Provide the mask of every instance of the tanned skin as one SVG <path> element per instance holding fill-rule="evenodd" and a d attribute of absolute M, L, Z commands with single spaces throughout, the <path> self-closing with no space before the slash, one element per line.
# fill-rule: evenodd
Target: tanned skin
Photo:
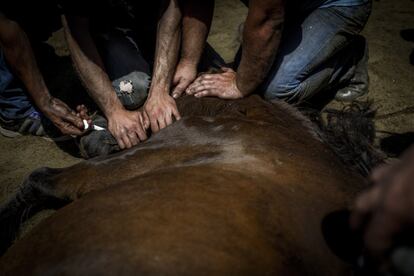
<path fill-rule="evenodd" d="M 373 170 L 370 179 L 373 185 L 370 188 L 359 195 L 356 200 L 350 222 L 353 228 L 363 234 L 363 239 L 365 248 L 364 253 L 367 260 L 379 271 L 384 273 L 389 271 L 392 250 L 399 241 L 401 246 L 405 245 L 402 241 L 406 241 L 414 227 L 414 187 L 413 183 L 414 175 L 414 146 L 413 146 L 403 154 L 401 158 L 389 164 L 385 164 Z"/>
<path fill-rule="evenodd" d="M 229 68 L 223 68 L 224 73 L 216 74 L 205 74 L 196 79 L 187 89 L 186 93 L 197 97 L 214 96 L 225 99 L 235 99 L 244 97 L 254 92 L 259 85 L 263 82 L 269 71 L 274 61 L 280 42 L 284 20 L 284 5 L 283 0 L 250 0 L 249 5 L 249 10 L 244 29 L 243 38 L 243 51 L 240 66 L 236 72 Z"/>
<path fill-rule="evenodd" d="M 181 118 L 174 99 L 170 94 L 171 86 L 178 57 L 181 34 L 181 11 L 177 0 L 168 0 L 164 1 L 163 13 L 158 24 L 157 38 L 153 76 L 148 98 L 144 106 L 144 111 L 148 116 L 150 123 L 152 132 L 156 132 L 173 123 L 173 117 L 177 120 Z"/>
<path fill-rule="evenodd" d="M 180 116 L 174 100 L 169 94 L 179 51 L 181 15 L 177 0 L 166 0 L 163 11 L 158 23 L 156 54 L 152 81 L 148 98 L 142 111 L 129 111 L 124 108 L 116 95 L 93 40 L 89 31 L 89 22 L 87 18 L 77 17 L 63 17 L 63 23 L 69 47 L 73 60 L 81 78 L 92 97 L 97 103 L 108 119 L 108 129 L 116 139 L 121 149 L 129 148 L 147 139 L 146 129 L 151 127 L 152 131 L 156 132 L 172 123 L 174 118 L 179 121 Z"/>
<path fill-rule="evenodd" d="M 173 81 L 174 89 L 172 93 L 174 98 L 178 98 L 185 90 L 197 77 L 197 68 L 200 61 L 211 25 L 214 9 L 214 0 L 186 0 L 181 2 L 183 16 L 182 25 L 182 34 L 181 57 L 177 67 Z"/>
<path fill-rule="evenodd" d="M 68 17 L 67 21 L 63 15 L 62 21 L 71 56 L 79 75 L 91 96 L 95 101 L 108 119 L 108 128 L 117 141 L 121 149 L 129 148 L 142 141 L 147 139 L 145 128 L 145 117 L 143 113 L 139 111 L 129 111 L 125 109 L 118 98 L 107 73 L 105 72 L 102 60 L 98 52 L 89 30 L 89 19 L 81 17 Z"/>
<path fill-rule="evenodd" d="M 68 107 L 65 103 L 51 95 L 40 72 L 29 40 L 23 29 L 14 21 L 10 20 L 0 13 L 0 45 L 4 53 L 6 59 L 12 70 L 24 84 L 28 92 L 41 112 L 52 121 L 57 128 L 64 134 L 71 135 L 81 135 L 84 131 L 83 118 L 89 119 L 86 115 L 86 109 L 83 105 L 77 107 L 77 112 Z"/>

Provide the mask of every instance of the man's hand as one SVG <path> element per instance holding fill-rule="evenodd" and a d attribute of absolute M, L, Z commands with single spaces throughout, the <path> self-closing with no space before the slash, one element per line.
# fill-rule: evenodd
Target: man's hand
<path fill-rule="evenodd" d="M 149 118 L 152 132 L 155 133 L 173 123 L 173 116 L 176 120 L 180 120 L 181 117 L 179 113 L 174 99 L 170 95 L 162 93 L 157 94 L 149 96 L 144 106 L 144 110 Z"/>
<path fill-rule="evenodd" d="M 229 68 L 222 68 L 223 73 L 213 74 L 204 74 L 196 79 L 191 85 L 187 88 L 186 93 L 190 95 L 194 95 L 196 97 L 215 96 L 224 99 L 238 99 L 243 97 L 243 95 L 237 86 L 236 79 L 237 73 Z"/>
<path fill-rule="evenodd" d="M 86 120 L 90 126 L 92 124 L 92 120 L 88 114 L 88 110 L 87 110 L 86 106 L 82 105 L 80 105 L 76 107 L 77 113 L 77 117 L 79 117 L 82 121 L 83 123 L 83 120 Z"/>
<path fill-rule="evenodd" d="M 148 120 L 143 112 L 139 111 L 133 111 L 121 110 L 113 113 L 108 119 L 108 128 L 111 133 L 115 138 L 117 140 L 118 144 L 121 149 L 130 148 L 147 139 L 146 129 L 147 129 L 149 125 Z"/>
<path fill-rule="evenodd" d="M 86 107 L 82 106 L 78 106 L 78 113 L 68 107 L 65 103 L 60 100 L 56 98 L 52 97 L 42 104 L 39 107 L 46 117 L 50 119 L 55 126 L 65 135 L 82 135 L 84 131 L 84 125 L 82 120 L 85 119 L 89 120 L 89 117 L 87 117 L 87 112 Z M 80 111 L 83 114 L 80 117 Z"/>
<path fill-rule="evenodd" d="M 176 99 L 182 95 L 182 94 L 195 79 L 196 79 L 197 75 L 197 64 L 187 63 L 184 61 L 180 61 L 180 62 L 177 67 L 175 73 L 173 80 L 173 89 L 172 96 Z"/>
<path fill-rule="evenodd" d="M 405 232 L 414 228 L 414 146 L 410 150 L 405 153 L 401 160 L 393 164 L 380 167 L 373 171 L 371 178 L 374 185 L 373 187 L 358 197 L 351 219 L 351 227 L 364 231 L 364 241 L 368 256 L 381 265 L 388 257 L 389 250 L 393 248 L 397 239 L 401 237 Z"/>

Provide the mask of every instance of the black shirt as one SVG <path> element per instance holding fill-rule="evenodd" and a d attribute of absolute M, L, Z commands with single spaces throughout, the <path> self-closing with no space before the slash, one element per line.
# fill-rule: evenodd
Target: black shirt
<path fill-rule="evenodd" d="M 39 1 L 31 0 L 32 1 L 24 0 L 0 0 L 0 12 L 8 18 L 16 22 L 21 26 L 28 36 L 30 40 L 41 41 L 47 40 L 51 33 L 58 30 L 61 26 L 60 15 L 61 13 L 58 7 L 58 4 L 56 0 L 43 0 Z"/>
<path fill-rule="evenodd" d="M 90 21 L 91 27 L 96 31 L 102 31 L 109 28 L 119 28 L 132 29 L 139 32 L 144 31 L 156 31 L 156 27 L 160 13 L 160 1 L 158 0 L 145 1 L 133 0 L 60 0 L 63 13 L 69 16 L 78 16 L 87 17 Z"/>

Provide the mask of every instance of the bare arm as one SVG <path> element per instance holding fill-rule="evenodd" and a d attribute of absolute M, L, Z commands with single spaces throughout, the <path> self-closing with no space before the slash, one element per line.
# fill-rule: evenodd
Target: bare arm
<path fill-rule="evenodd" d="M 189 63 L 198 64 L 204 49 L 208 34 L 211 26 L 214 9 L 214 0 L 201 0 L 197 1 L 187 0 L 183 5 L 183 32 L 181 56 L 181 60 Z"/>
<path fill-rule="evenodd" d="M 110 80 L 107 74 L 104 70 L 104 66 L 91 35 L 89 31 L 89 22 L 87 18 L 77 17 L 70 18 L 70 25 L 63 15 L 62 20 L 66 37 L 73 61 L 81 79 L 92 97 L 104 113 L 108 120 L 108 128 L 111 133 L 116 139 L 121 149 L 131 147 L 146 139 L 145 127 L 146 123 L 141 111 L 127 111 L 122 105 L 118 98 Z"/>
<path fill-rule="evenodd" d="M 282 33 L 282 28 L 284 20 L 284 5 L 283 0 L 250 0 L 249 11 L 245 24 L 243 39 L 243 49 L 241 62 L 236 74 L 232 69 L 226 68 L 224 73 L 218 74 L 205 74 L 197 79 L 187 90 L 187 93 L 199 97 L 210 96 L 214 96 L 226 99 L 234 99 L 241 98 L 254 92 L 257 87 L 264 81 L 274 61 L 279 45 Z"/>
<path fill-rule="evenodd" d="M 181 58 L 177 67 L 173 83 L 175 87 L 173 93 L 174 98 L 179 97 L 188 86 L 193 82 L 197 75 L 197 68 L 204 50 L 207 38 L 211 25 L 214 9 L 214 0 L 203 0 L 195 1 L 187 0 L 182 2 L 183 17 L 182 26 L 182 33 Z"/>
<path fill-rule="evenodd" d="M 251 0 L 249 11 L 245 25 L 243 39 L 243 51 L 240 65 L 237 71 L 237 86 L 244 96 L 253 92 L 263 81 L 267 75 L 274 61 L 280 41 L 282 33 L 282 28 L 284 20 L 284 5 L 282 0 Z"/>
<path fill-rule="evenodd" d="M 107 74 L 104 69 L 104 66 L 91 35 L 89 31 L 89 20 L 82 17 L 68 17 L 68 20 L 63 16 L 62 21 L 69 49 L 70 49 L 72 59 L 81 79 L 91 96 L 95 101 L 107 117 L 110 117 L 112 114 L 124 109 L 120 101 L 117 97 L 111 82 Z"/>
<path fill-rule="evenodd" d="M 0 14 L 0 44 L 4 52 L 6 58 L 13 71 L 23 83 L 38 108 L 65 134 L 80 135 L 83 131 L 83 125 L 82 120 L 77 117 L 75 111 L 71 110 L 68 106 L 58 99 L 51 96 L 39 69 L 29 40 L 25 32 L 16 22 L 12 21 Z"/>
<path fill-rule="evenodd" d="M 152 84 L 150 91 L 150 94 L 163 93 L 169 94 L 169 88 L 170 88 L 174 70 L 177 62 L 181 32 L 180 28 L 181 16 L 181 12 L 177 2 L 177 0 L 169 0 L 165 1 L 167 6 L 160 19 L 158 24 L 157 37 L 154 68 Z"/>
<path fill-rule="evenodd" d="M 176 104 L 173 98 L 169 95 L 174 72 L 178 57 L 181 32 L 180 26 L 181 20 L 181 12 L 176 0 L 165 1 L 165 9 L 162 14 L 158 24 L 154 68 L 152 81 L 148 98 L 144 108 L 150 120 L 152 131 L 156 132 L 171 124 L 174 116 L 177 120 L 180 119 Z"/>

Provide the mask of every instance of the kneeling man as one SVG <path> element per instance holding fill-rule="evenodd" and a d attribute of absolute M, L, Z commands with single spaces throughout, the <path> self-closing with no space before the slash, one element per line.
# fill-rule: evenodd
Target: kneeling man
<path fill-rule="evenodd" d="M 276 0 L 250 0 L 248 15 L 244 26 L 241 56 L 235 60 L 235 70 L 228 68 L 223 68 L 224 72 L 220 74 L 205 74 L 200 77 L 186 90 L 187 94 L 193 95 L 197 97 L 214 96 L 226 99 L 235 99 L 244 97 L 256 91 L 263 93 L 264 98 L 271 100 L 276 99 L 282 99 L 291 102 L 303 102 L 316 95 L 339 90 L 336 97 L 343 100 L 351 100 L 367 92 L 368 77 L 366 68 L 367 54 L 365 40 L 358 34 L 363 28 L 369 16 L 371 8 L 371 0 L 294 0 L 290 1 Z"/>

